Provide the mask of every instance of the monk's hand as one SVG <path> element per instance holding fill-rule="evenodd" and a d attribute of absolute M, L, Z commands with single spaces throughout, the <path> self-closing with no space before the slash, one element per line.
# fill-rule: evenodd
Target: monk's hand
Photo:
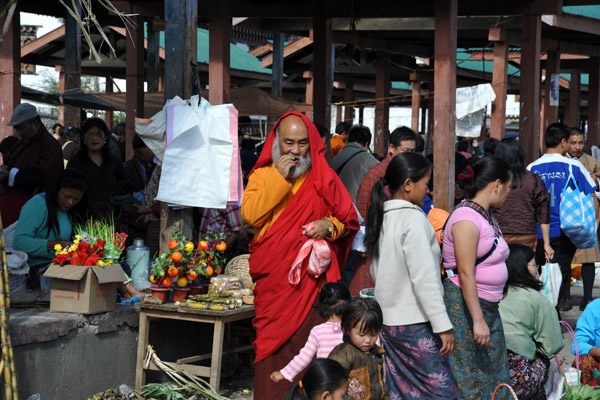
<path fill-rule="evenodd" d="M 323 239 L 328 236 L 329 230 L 329 223 L 322 219 L 321 220 L 317 220 L 310 223 L 302 226 L 303 230 L 301 233 L 312 239 L 319 240 Z"/>
<path fill-rule="evenodd" d="M 291 168 L 296 166 L 296 157 L 290 154 L 286 154 L 281 156 L 275 163 L 275 166 L 284 179 L 288 179 Z"/>

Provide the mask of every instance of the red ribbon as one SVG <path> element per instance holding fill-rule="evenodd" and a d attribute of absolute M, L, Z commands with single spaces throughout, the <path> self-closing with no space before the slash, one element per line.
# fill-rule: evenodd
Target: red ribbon
<path fill-rule="evenodd" d="M 464 172 L 459 174 L 458 176 L 458 180 L 461 181 L 468 179 L 473 179 L 475 176 L 474 171 L 471 165 L 467 165 L 466 170 L 468 172 L 464 173 Z"/>

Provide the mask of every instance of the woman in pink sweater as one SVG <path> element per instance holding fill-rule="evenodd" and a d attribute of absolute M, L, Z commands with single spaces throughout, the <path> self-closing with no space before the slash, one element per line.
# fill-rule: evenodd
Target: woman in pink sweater
<path fill-rule="evenodd" d="M 339 283 L 328 283 L 321 288 L 319 295 L 319 315 L 327 321 L 313 328 L 305 345 L 295 357 L 282 369 L 271 374 L 271 379 L 275 382 L 279 382 L 284 379 L 292 382 L 295 377 L 310 364 L 314 358 L 327 358 L 334 347 L 343 342 L 343 333 L 341 327 L 341 321 L 342 315 L 351 299 L 351 295 L 348 288 L 344 285 Z"/>

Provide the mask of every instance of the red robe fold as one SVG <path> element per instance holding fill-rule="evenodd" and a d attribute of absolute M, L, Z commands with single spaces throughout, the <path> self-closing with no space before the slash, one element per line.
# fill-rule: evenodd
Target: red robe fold
<path fill-rule="evenodd" d="M 303 114 L 292 112 L 281 117 L 269 135 L 255 169 L 271 164 L 271 151 L 275 135 L 275 129 L 281 119 L 291 114 L 301 116 L 308 128 L 312 166 L 306 179 L 278 218 L 260 240 L 251 242 L 250 247 L 251 255 L 249 260 L 251 277 L 256 284 L 254 292 L 256 316 L 253 321 L 257 334 L 257 339 L 254 343 L 256 358 L 255 362 L 259 362 L 273 353 L 293 335 L 305 319 L 318 294 L 320 278 L 316 279 L 306 273 L 307 259 L 302 267 L 300 284 L 294 288 L 288 281 L 288 275 L 292 264 L 301 247 L 308 238 L 302 234 L 302 225 L 329 215 L 336 217 L 351 232 L 342 238 L 330 243 L 332 254 L 331 264 L 325 276 L 327 282 L 334 282 L 340 279 L 340 270 L 344 265 L 348 251 L 359 225 L 358 216 L 352 203 L 352 199 L 336 174 L 329 166 L 324 156 L 325 150 L 322 141 L 314 124 Z"/>

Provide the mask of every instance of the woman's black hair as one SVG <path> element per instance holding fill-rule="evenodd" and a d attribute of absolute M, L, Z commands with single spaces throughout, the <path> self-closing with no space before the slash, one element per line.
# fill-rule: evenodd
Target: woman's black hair
<path fill-rule="evenodd" d="M 54 181 L 48 187 L 46 193 L 46 204 L 48 212 L 47 224 L 48 236 L 52 230 L 58 235 L 60 235 L 60 227 L 58 221 L 58 212 L 59 208 L 57 199 L 59 191 L 64 188 L 79 190 L 84 193 L 87 189 L 87 183 L 84 174 L 77 170 L 70 168 L 57 173 L 58 174 Z M 74 210 L 70 210 L 71 213 Z"/>
<path fill-rule="evenodd" d="M 526 173 L 526 168 L 524 164 L 525 154 L 523 149 L 515 138 L 505 138 L 500 141 L 496 147 L 495 155 L 508 163 L 513 174 L 511 188 L 515 189 L 522 186 L 523 178 Z"/>
<path fill-rule="evenodd" d="M 533 259 L 535 255 L 532 249 L 521 244 L 515 243 L 511 243 L 509 246 L 510 253 L 506 261 L 508 276 L 504 289 L 504 294 L 506 294 L 510 286 L 524 288 L 528 288 L 539 291 L 543 288 L 543 283 L 531 275 L 528 269 L 528 263 Z"/>
<path fill-rule="evenodd" d="M 110 145 L 109 143 L 111 134 L 104 120 L 96 117 L 92 117 L 85 120 L 81 127 L 80 136 L 80 148 L 79 155 L 84 159 L 89 158 L 88 152 L 88 148 L 86 143 L 85 134 L 91 129 L 95 127 L 99 130 L 104 133 L 105 137 L 105 142 L 101 150 L 103 161 L 110 160 Z"/>
<path fill-rule="evenodd" d="M 301 380 L 302 384 L 297 383 L 290 387 L 286 393 L 284 400 L 312 400 L 322 393 L 327 391 L 332 393 L 343 385 L 349 378 L 349 373 L 340 363 L 332 359 L 324 358 L 317 358 L 308 366 Z"/>
<path fill-rule="evenodd" d="M 319 301 L 318 312 L 321 317 L 327 319 L 334 315 L 342 316 L 349 302 L 352 298 L 351 294 L 347 286 L 343 284 L 334 282 L 330 282 L 322 287 L 319 293 Z"/>
<path fill-rule="evenodd" d="M 465 198 L 472 199 L 478 192 L 482 190 L 490 183 L 499 179 L 501 183 L 507 183 L 511 178 L 510 165 L 502 159 L 496 156 L 490 156 L 481 158 L 470 164 L 474 172 L 474 176 L 459 181 L 459 184 L 465 192 Z"/>
<path fill-rule="evenodd" d="M 429 175 L 431 170 L 431 165 L 427 159 L 420 154 L 413 152 L 405 152 L 397 155 L 390 161 L 383 179 L 379 179 L 372 188 L 370 196 L 370 203 L 368 209 L 366 221 L 366 230 L 363 242 L 367 248 L 368 253 L 372 257 L 378 257 L 380 232 L 383 221 L 383 204 L 387 199 L 385 195 L 384 188 L 388 184 L 391 195 L 396 193 L 404 184 L 407 179 L 416 182 Z"/>
<path fill-rule="evenodd" d="M 342 329 L 346 337 L 354 327 L 358 325 L 361 332 L 377 333 L 381 331 L 383 323 L 382 309 L 374 298 L 353 298 L 348 305 L 342 317 Z"/>

